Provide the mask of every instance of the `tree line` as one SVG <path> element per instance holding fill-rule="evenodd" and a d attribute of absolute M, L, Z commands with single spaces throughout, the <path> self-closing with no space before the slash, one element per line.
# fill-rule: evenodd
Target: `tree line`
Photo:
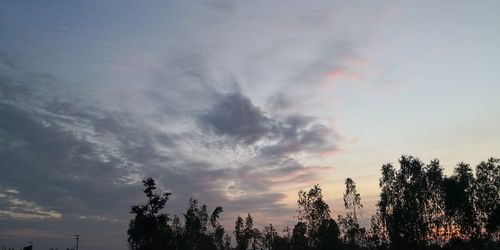
<path fill-rule="evenodd" d="M 371 218 L 371 224 L 367 229 L 358 223 L 363 207 L 360 194 L 356 191 L 356 183 L 350 178 L 345 179 L 345 191 L 343 195 L 345 214 L 333 219 L 328 205 L 324 200 L 320 186 L 316 185 L 306 191 L 300 190 L 298 194 L 297 223 L 291 228 L 287 226 L 279 232 L 272 224 L 260 229 L 254 226 L 254 220 L 249 212 L 245 218 L 237 216 L 232 234 L 226 231 L 219 221 L 223 208 L 219 206 L 210 212 L 205 204 L 200 205 L 196 199 L 191 198 L 182 219 L 176 215 L 172 217 L 162 211 L 172 193 L 155 192 L 156 184 L 152 178 L 143 179 L 144 191 L 147 198 L 146 203 L 132 206 L 131 211 L 134 217 L 131 221 L 127 232 L 129 247 L 133 250 L 254 250 L 258 249 L 273 250 L 356 249 L 500 249 L 500 159 L 491 158 L 477 165 L 474 172 L 468 164 L 458 163 L 451 176 L 443 175 L 443 168 L 438 160 L 432 160 L 428 165 L 413 156 L 401 156 L 398 169 L 391 164 L 386 164 L 381 167 L 381 176 L 379 180 L 380 194 L 376 212 Z"/>

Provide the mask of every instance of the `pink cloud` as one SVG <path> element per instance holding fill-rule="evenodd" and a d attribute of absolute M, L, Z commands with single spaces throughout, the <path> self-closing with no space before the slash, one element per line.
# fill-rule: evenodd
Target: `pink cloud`
<path fill-rule="evenodd" d="M 334 169 L 333 167 L 325 166 L 309 166 L 307 167 L 299 168 L 291 171 L 283 175 L 278 176 L 274 176 L 268 177 L 268 181 L 269 180 L 273 182 L 285 182 L 298 181 L 306 179 L 315 179 L 311 177 L 318 176 L 321 174 L 331 173 Z"/>
<path fill-rule="evenodd" d="M 329 80 L 335 80 L 342 79 L 356 82 L 361 80 L 362 78 L 363 77 L 359 74 L 354 73 L 343 69 L 335 69 L 326 73 L 326 78 Z"/>
<path fill-rule="evenodd" d="M 240 174 L 240 180 L 245 181 L 253 181 L 258 180 L 265 183 L 272 183 L 273 186 L 279 183 L 311 183 L 315 182 L 323 176 L 334 171 L 334 168 L 329 166 L 306 166 L 304 167 L 290 168 L 289 170 L 285 169 L 260 169 L 249 171 L 245 171 Z"/>

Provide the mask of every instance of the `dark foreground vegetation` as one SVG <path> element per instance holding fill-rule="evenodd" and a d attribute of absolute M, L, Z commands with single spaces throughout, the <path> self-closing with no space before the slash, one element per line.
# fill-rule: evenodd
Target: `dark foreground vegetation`
<path fill-rule="evenodd" d="M 475 170 L 475 175 L 469 164 L 459 163 L 455 168 L 452 176 L 445 176 L 438 160 L 434 160 L 427 164 L 412 156 L 402 156 L 399 161 L 399 170 L 390 164 L 382 165 L 379 183 L 381 191 L 376 214 L 372 216 L 370 228 L 365 228 L 359 225 L 358 220 L 362 207 L 361 196 L 356 190 L 356 183 L 348 177 L 345 182 L 346 188 L 343 198 L 346 212 L 335 220 L 331 217 L 329 207 L 324 201 L 321 188 L 317 185 L 308 191 L 299 191 L 297 215 L 298 222 L 292 228 L 286 227 L 279 232 L 272 224 L 261 229 L 255 228 L 250 212 L 245 218 L 238 216 L 232 233 L 226 231 L 219 222 L 219 217 L 223 210 L 221 206 L 209 212 L 207 206 L 198 204 L 197 200 L 191 199 L 182 220 L 176 216 L 172 218 L 162 212 L 171 193 L 157 193 L 154 180 L 150 178 L 143 181 L 147 198 L 147 204 L 132 206 L 131 212 L 134 216 L 128 230 L 128 241 L 131 250 L 163 250 L 167 249 L 190 250 L 206 250 L 289 249 L 296 250 L 329 249 L 500 249 L 499 239 L 500 229 L 500 160 L 492 158 L 479 164 Z"/>

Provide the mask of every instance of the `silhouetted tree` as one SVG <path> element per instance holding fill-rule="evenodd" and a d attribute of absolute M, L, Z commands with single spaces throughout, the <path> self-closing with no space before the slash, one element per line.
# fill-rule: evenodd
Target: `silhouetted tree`
<path fill-rule="evenodd" d="M 384 223 L 384 222 L 381 218 L 379 210 L 378 212 L 377 210 L 376 214 L 372 215 L 371 219 L 370 230 L 368 233 L 367 238 L 367 247 L 370 249 L 384 249 L 388 248 L 389 243 L 388 239 L 388 235 L 387 228 Z"/>
<path fill-rule="evenodd" d="M 259 230 L 253 227 L 253 218 L 249 212 L 245 220 L 244 220 L 238 215 L 237 219 L 235 223 L 235 229 L 234 234 L 236 238 L 236 244 L 237 244 L 236 248 L 239 250 L 245 250 L 249 248 L 252 249 L 259 249 L 261 242 L 261 234 Z"/>
<path fill-rule="evenodd" d="M 179 217 L 175 214 L 172 223 L 171 227 L 172 229 L 172 240 L 171 244 L 173 249 L 183 249 L 184 247 L 185 242 L 184 231 L 184 227 L 181 222 Z"/>
<path fill-rule="evenodd" d="M 290 249 L 291 247 L 291 240 L 292 230 L 288 225 L 284 227 L 282 231 L 283 233 L 283 242 L 284 246 L 280 249 Z"/>
<path fill-rule="evenodd" d="M 307 225 L 303 222 L 299 222 L 294 226 L 291 241 L 291 249 L 296 250 L 305 250 L 309 249 L 308 244 L 308 240 L 306 235 L 307 233 Z"/>
<path fill-rule="evenodd" d="M 308 239 L 308 246 L 312 247 L 316 247 L 318 243 L 318 230 L 323 220 L 327 220 L 330 219 L 330 212 L 329 207 L 323 199 L 322 191 L 318 184 L 314 186 L 314 187 L 307 192 L 300 190 L 298 193 L 298 210 L 299 215 L 298 217 L 299 221 L 304 222 L 307 228 L 306 235 Z"/>
<path fill-rule="evenodd" d="M 426 180 L 426 186 L 424 190 L 426 193 L 425 212 L 424 217 L 425 223 L 429 229 L 427 232 L 427 239 L 434 239 L 434 243 L 438 245 L 442 245 L 442 238 L 440 234 L 441 230 L 444 226 L 445 222 L 445 215 L 444 217 L 445 207 L 444 203 L 445 195 L 443 185 L 444 176 L 443 175 L 443 169 L 440 164 L 438 160 L 432 160 L 429 165 L 427 165 L 425 170 Z"/>
<path fill-rule="evenodd" d="M 224 241 L 224 249 L 226 250 L 230 250 L 232 249 L 231 244 L 231 236 L 227 234 L 225 234 Z"/>
<path fill-rule="evenodd" d="M 249 242 L 248 241 L 245 232 L 244 222 L 242 218 L 238 215 L 235 224 L 235 228 L 234 232 L 236 243 L 236 249 L 239 250 L 246 250 L 248 247 Z"/>
<path fill-rule="evenodd" d="M 212 229 L 211 236 L 215 245 L 216 249 L 220 250 L 225 249 L 225 243 L 224 241 L 225 231 L 221 224 L 218 221 L 220 215 L 223 211 L 222 207 L 216 207 L 216 209 L 215 209 L 210 217 L 210 224 Z"/>
<path fill-rule="evenodd" d="M 379 183 L 382 190 L 378 207 L 384 226 L 386 226 L 390 241 L 393 246 L 399 249 L 409 248 L 410 249 L 420 248 L 428 244 L 429 227 L 427 224 L 426 213 L 427 205 L 431 194 L 427 190 L 427 180 L 424 165 L 420 160 L 411 156 L 402 156 L 399 161 L 400 165 L 400 170 L 396 171 L 391 164 L 382 165 L 382 176 Z"/>
<path fill-rule="evenodd" d="M 160 212 L 164 207 L 171 193 L 154 193 L 156 186 L 155 182 L 152 178 L 143 179 L 144 190 L 143 191 L 148 199 L 146 204 L 142 205 L 136 205 L 132 206 L 130 213 L 134 214 L 134 218 L 130 222 L 128 232 L 128 242 L 131 249 L 136 250 L 156 250 L 168 248 L 171 235 L 172 234 L 170 226 L 168 225 L 169 215 Z"/>
<path fill-rule="evenodd" d="M 494 213 L 500 209 L 500 159 L 489 158 L 486 162 L 481 162 L 476 168 L 476 183 L 475 187 L 477 196 L 476 199 L 476 205 L 480 226 L 485 232 L 488 239 L 495 232 L 495 228 L 491 226 L 491 222 L 494 222 Z"/>
<path fill-rule="evenodd" d="M 338 226 L 334 219 L 324 219 L 321 224 L 318 230 L 318 240 L 317 249 L 324 250 L 332 249 L 336 249 L 340 247 L 341 246 L 340 241 L 340 231 Z"/>
<path fill-rule="evenodd" d="M 338 216 L 339 222 L 343 237 L 343 241 L 348 248 L 353 248 L 362 247 L 366 245 L 366 229 L 360 226 L 358 222 L 350 215 L 344 216 Z"/>
<path fill-rule="evenodd" d="M 225 232 L 218 222 L 219 215 L 222 211 L 222 207 L 216 207 L 211 216 L 210 217 L 211 232 L 208 231 L 209 221 L 209 216 L 207 212 L 207 206 L 203 204 L 200 208 L 198 205 L 198 200 L 191 198 L 189 201 L 188 209 L 184 215 L 185 219 L 184 233 L 187 240 L 185 245 L 185 249 L 219 249 L 218 247 L 222 248 L 222 239 Z M 217 231 L 217 235 L 213 234 Z"/>
<path fill-rule="evenodd" d="M 184 225 L 178 216 L 175 215 L 170 226 L 169 221 L 169 215 L 160 212 L 164 207 L 171 193 L 153 193 L 157 186 L 152 178 L 147 178 L 143 182 L 145 188 L 144 191 L 148 199 L 146 205 L 138 205 L 132 206 L 131 213 L 136 216 L 131 220 L 128 232 L 129 238 L 128 238 L 130 249 L 137 250 L 162 250 L 166 249 L 189 250 L 212 250 L 227 249 L 224 240 L 225 232 L 218 220 L 223 210 L 222 207 L 216 207 L 209 218 L 206 205 L 199 206 L 197 200 L 193 198 L 189 199 L 189 204 L 184 216 Z"/>
<path fill-rule="evenodd" d="M 270 225 L 265 227 L 262 234 L 262 244 L 263 248 L 269 250 L 276 249 L 275 239 L 277 239 L 278 235 L 277 231 L 275 229 L 271 223 Z"/>
<path fill-rule="evenodd" d="M 261 238 L 261 234 L 259 230 L 253 227 L 253 219 L 250 213 L 248 213 L 246 218 L 245 221 L 244 234 L 245 242 L 247 242 L 248 246 L 246 247 L 250 246 L 250 249 L 254 250 L 259 248 Z"/>
<path fill-rule="evenodd" d="M 355 182 L 350 178 L 346 178 L 345 183 L 346 188 L 345 192 L 343 196 L 344 206 L 347 210 L 351 210 L 348 213 L 353 217 L 354 221 L 358 222 L 357 221 L 357 212 L 361 212 L 360 211 L 363 207 L 362 203 L 361 202 L 361 196 L 357 191 Z"/>
<path fill-rule="evenodd" d="M 322 189 L 317 184 L 307 192 L 300 190 L 298 194 L 298 222 L 291 232 L 288 226 L 283 230 L 284 234 L 280 235 L 272 224 L 260 230 L 254 227 L 254 220 L 249 212 L 245 219 L 238 216 L 235 222 L 234 232 L 236 248 L 232 248 L 230 235 L 226 234 L 224 228 L 219 221 L 220 215 L 223 211 L 222 207 L 216 207 L 210 215 L 206 205 L 199 205 L 196 199 L 190 198 L 183 222 L 177 215 L 170 221 L 168 214 L 162 212 L 171 193 L 155 193 L 156 185 L 152 178 L 143 179 L 144 191 L 148 201 L 144 204 L 132 206 L 131 212 L 134 216 L 127 231 L 130 250 L 164 250 L 168 249 L 181 250 L 291 250 L 356 249 L 462 249 L 473 250 L 500 249 L 499 239 L 500 233 L 500 160 L 492 158 L 477 165 L 475 175 L 467 163 L 459 163 L 450 177 L 443 176 L 443 169 L 438 160 L 433 160 L 426 166 L 419 159 L 411 156 L 402 156 L 399 160 L 400 169 L 395 169 L 390 163 L 382 166 L 379 184 L 381 191 L 376 213 L 371 217 L 371 226 L 368 232 L 358 222 L 362 207 L 361 196 L 356 189 L 356 183 L 348 177 L 345 182 L 346 188 L 343 198 L 346 216 L 339 216 L 338 223 L 330 217 L 329 205 L 323 200 Z"/>
<path fill-rule="evenodd" d="M 489 233 L 497 235 L 496 238 L 499 239 L 498 234 L 500 234 L 500 206 L 497 206 L 496 208 L 491 215 L 490 215 L 486 226 Z"/>
<path fill-rule="evenodd" d="M 264 228 L 261 235 L 262 235 L 261 242 L 261 249 L 268 250 L 286 250 L 290 249 L 290 241 L 289 243 L 290 237 L 288 225 L 283 231 L 286 235 L 280 236 L 275 228 L 271 223 L 269 226 L 264 227 Z"/>
<path fill-rule="evenodd" d="M 445 200 L 445 209 L 448 225 L 447 229 L 449 237 L 454 237 L 467 238 L 474 237 L 479 233 L 477 222 L 476 224 L 477 214 L 474 205 L 474 193 L 475 179 L 471 169 L 468 164 L 463 163 L 459 163 L 455 169 L 453 176 L 445 178 L 444 182 Z"/>
<path fill-rule="evenodd" d="M 346 189 L 343 198 L 344 202 L 344 206 L 347 211 L 345 216 L 338 215 L 338 218 L 343 237 L 345 244 L 351 247 L 359 246 L 363 245 L 364 239 L 366 232 L 364 228 L 360 227 L 357 218 L 357 213 L 359 213 L 363 206 L 361 202 L 361 196 L 357 191 L 355 182 L 351 178 L 347 178 L 345 182 Z"/>
<path fill-rule="evenodd" d="M 286 226 L 283 230 L 284 235 L 280 236 L 275 228 L 271 223 L 270 225 L 265 227 L 262 233 L 262 247 L 263 249 L 272 250 L 289 250 L 290 248 L 290 230 L 288 226 Z"/>
<path fill-rule="evenodd" d="M 260 230 L 256 228 L 255 227 L 252 231 L 251 239 L 251 243 L 250 248 L 251 250 L 255 250 L 262 249 L 262 234 Z"/>

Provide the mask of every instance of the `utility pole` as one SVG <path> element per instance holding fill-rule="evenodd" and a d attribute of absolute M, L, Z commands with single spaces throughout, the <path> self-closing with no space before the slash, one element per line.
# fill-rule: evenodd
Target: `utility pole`
<path fill-rule="evenodd" d="M 80 235 L 78 234 L 73 235 L 76 237 L 76 249 L 74 250 L 78 250 L 79 246 L 79 239 Z"/>

